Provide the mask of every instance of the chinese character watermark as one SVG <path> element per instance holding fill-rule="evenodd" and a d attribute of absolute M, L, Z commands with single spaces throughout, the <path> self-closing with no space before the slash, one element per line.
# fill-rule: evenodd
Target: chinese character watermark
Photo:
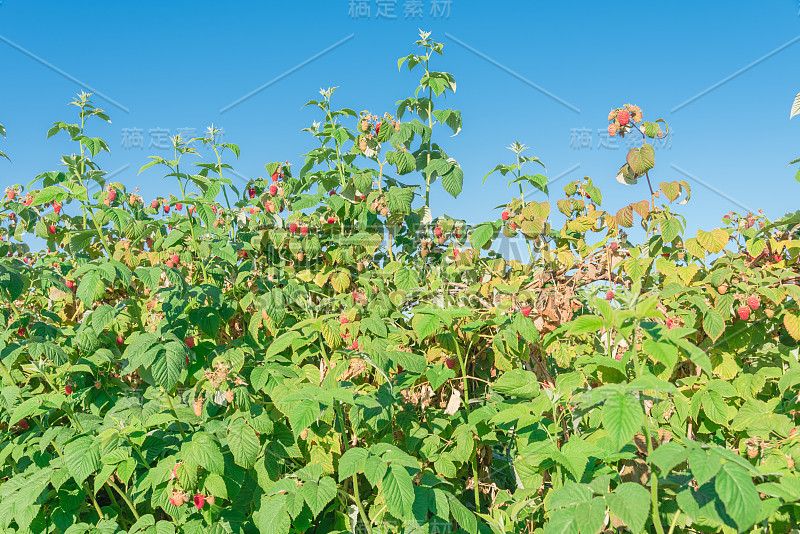
<path fill-rule="evenodd" d="M 369 19 L 400 20 L 398 4 L 401 0 L 348 0 L 348 16 L 352 19 Z M 429 7 L 427 11 L 429 16 L 434 19 L 450 19 L 453 0 L 402 0 L 402 10 L 403 19 L 423 19 L 426 11 L 426 1 Z"/>
<path fill-rule="evenodd" d="M 152 128 L 147 130 L 147 137 L 143 128 L 127 127 L 121 129 L 121 148 L 126 150 L 137 149 L 142 150 L 146 148 L 150 150 L 170 150 L 174 148 L 173 137 L 179 136 L 181 142 L 186 146 L 193 148 L 198 148 L 198 142 L 191 140 L 201 137 L 197 128 L 191 127 L 176 128 L 174 131 L 166 128 Z M 218 144 L 223 142 L 224 129 L 218 129 L 215 132 L 213 143 Z M 148 141 L 145 146 L 145 139 Z"/>
<path fill-rule="evenodd" d="M 629 149 L 641 146 L 643 138 L 639 135 L 629 134 L 623 138 L 618 135 L 610 136 L 606 128 L 598 128 L 595 132 L 591 128 L 581 127 L 571 129 L 570 147 L 574 150 L 608 150 Z M 647 139 L 647 143 L 651 144 L 655 148 L 668 149 L 672 149 L 672 139 L 674 135 L 674 131 L 670 130 L 669 135 L 659 138 Z"/>

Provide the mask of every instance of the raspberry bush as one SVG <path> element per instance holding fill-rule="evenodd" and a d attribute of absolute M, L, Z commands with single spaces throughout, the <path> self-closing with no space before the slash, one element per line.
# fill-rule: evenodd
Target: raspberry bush
<path fill-rule="evenodd" d="M 689 199 L 688 183 L 656 180 L 655 151 L 649 140 L 669 134 L 664 121 L 646 122 L 641 108 L 628 104 L 609 113 L 609 134 L 641 135 L 642 145 L 631 150 L 616 179 L 631 185 L 646 178 L 648 198 L 613 211 L 603 211 L 601 189 L 589 178 L 567 184 L 551 218 L 551 203 L 530 200 L 531 190 L 549 191 L 543 163 L 514 142 L 511 162 L 498 165 L 483 181 L 506 179 L 520 195 L 497 209 L 496 219 L 474 225 L 435 213 L 430 194 L 437 182 L 453 197 L 461 193 L 465 173 L 439 142 L 462 129 L 461 112 L 440 106 L 457 85 L 452 74 L 433 70 L 444 47 L 422 32 L 417 51 L 398 62 L 421 77 L 414 95 L 399 102 L 393 114 L 335 108 L 333 88 L 311 102 L 321 121 L 308 131 L 319 143 L 296 172 L 288 162 L 267 163 L 265 175 L 238 189 L 229 177 L 239 146 L 217 142 L 214 129 L 195 139 L 174 138 L 173 158 L 153 157 L 146 167 L 161 167 L 173 192 L 151 200 L 107 178 L 97 161 L 108 143 L 91 135 L 93 121 L 109 119 L 84 93 L 74 99 L 78 122 L 56 122 L 48 134 L 71 138 L 77 152 L 61 157 L 59 169 L 6 189 L 0 208 L 0 289 L 3 325 L 0 343 L 0 533 L 90 533 L 511 532 L 787 532 L 800 522 L 800 437 L 797 432 L 800 328 L 797 216 L 771 221 L 761 214 L 725 215 L 721 227 L 688 236 L 676 205 Z M 503 258 L 492 246 L 503 238 L 524 242 L 528 258 Z M 211 163 L 195 157 L 200 143 L 214 150 Z M 640 226 L 643 243 L 632 242 L 625 231 Z"/>

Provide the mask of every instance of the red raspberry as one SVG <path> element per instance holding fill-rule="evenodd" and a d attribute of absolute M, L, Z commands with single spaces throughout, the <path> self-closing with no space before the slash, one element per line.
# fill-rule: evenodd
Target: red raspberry
<path fill-rule="evenodd" d="M 150 205 L 152 207 L 150 208 L 157 209 L 159 206 L 159 201 L 157 200 L 153 200 Z"/>
<path fill-rule="evenodd" d="M 359 345 L 357 340 L 354 339 L 352 343 L 352 350 L 357 350 L 359 349 Z"/>
<path fill-rule="evenodd" d="M 746 306 L 740 306 L 738 310 L 738 316 L 743 320 L 748 320 L 750 315 L 750 308 Z"/>
<path fill-rule="evenodd" d="M 112 189 L 108 191 L 108 195 L 107 197 L 110 202 L 114 202 L 117 196 L 116 190 Z"/>
<path fill-rule="evenodd" d="M 452 369 L 454 368 L 455 360 L 452 358 L 448 358 L 445 363 L 448 369 Z"/>
<path fill-rule="evenodd" d="M 618 113 L 617 117 L 619 121 L 622 126 L 626 126 L 629 122 L 629 113 L 628 111 L 623 109 Z"/>
<path fill-rule="evenodd" d="M 346 316 L 342 316 L 340 319 L 340 324 L 345 324 L 349 323 L 349 319 Z"/>
<path fill-rule="evenodd" d="M 614 293 L 612 290 L 608 290 L 606 294 L 606 300 L 610 301 L 614 299 Z"/>
<path fill-rule="evenodd" d="M 75 286 L 75 282 L 72 280 L 66 280 L 65 285 L 66 285 L 68 289 L 73 290 Z"/>
<path fill-rule="evenodd" d="M 277 185 L 276 184 L 272 184 L 269 189 L 270 194 L 273 196 L 277 195 L 278 189 Z"/>
<path fill-rule="evenodd" d="M 760 301 L 758 297 L 756 296 L 749 296 L 747 300 L 747 305 L 753 310 L 757 310 L 760 305 Z"/>
<path fill-rule="evenodd" d="M 73 391 L 73 390 L 72 386 L 68 384 L 68 385 L 65 386 L 64 390 L 66 394 L 67 395 L 71 395 Z"/>
<path fill-rule="evenodd" d="M 329 217 L 327 220 L 328 224 L 334 224 L 336 221 L 335 217 Z"/>
<path fill-rule="evenodd" d="M 12 190 L 9 190 L 7 194 L 8 198 L 8 199 L 13 201 L 16 197 L 16 191 Z"/>
<path fill-rule="evenodd" d="M 175 264 L 177 264 L 180 262 L 180 258 L 178 254 L 174 254 L 170 256 L 171 261 Z"/>
<path fill-rule="evenodd" d="M 163 209 L 164 213 L 169 213 L 170 210 L 170 206 L 168 204 L 164 204 Z"/>
<path fill-rule="evenodd" d="M 437 227 L 435 228 L 434 229 L 434 234 L 437 238 L 442 236 L 442 228 L 438 227 Z"/>
<path fill-rule="evenodd" d="M 455 259 L 457 259 L 461 251 L 459 251 L 461 250 L 457 248 L 453 250 L 453 254 Z"/>
<path fill-rule="evenodd" d="M 526 317 L 529 317 L 531 310 L 531 306 L 522 306 L 520 312 L 521 310 L 522 315 Z"/>
<path fill-rule="evenodd" d="M 170 260 L 169 259 L 166 263 L 166 265 L 168 268 L 172 268 L 174 267 L 174 263 Z"/>
<path fill-rule="evenodd" d="M 618 248 L 618 244 L 615 240 L 614 242 L 611 242 L 609 246 L 612 251 L 616 251 Z"/>
<path fill-rule="evenodd" d="M 254 199 L 256 195 L 256 191 L 254 188 L 250 188 L 248 192 L 249 194 L 250 199 Z"/>
<path fill-rule="evenodd" d="M 193 500 L 195 506 L 198 510 L 203 508 L 205 504 L 206 499 L 205 495 L 198 493 L 194 496 Z"/>
<path fill-rule="evenodd" d="M 290 233 L 294 233 L 297 231 L 298 227 L 297 223 L 293 222 L 289 224 L 289 231 Z"/>
<path fill-rule="evenodd" d="M 179 202 L 179 203 L 175 204 L 177 205 L 175 206 L 177 211 L 181 211 L 183 206 L 183 204 Z"/>
<path fill-rule="evenodd" d="M 516 230 L 517 227 L 515 223 L 514 222 L 510 222 L 512 223 L 509 223 L 509 227 L 513 230 Z"/>
<path fill-rule="evenodd" d="M 121 346 L 124 342 L 125 339 L 121 335 L 116 338 L 116 342 L 118 346 Z"/>
<path fill-rule="evenodd" d="M 798 434 L 798 430 L 797 428 L 793 428 L 790 430 L 789 437 L 793 437 Z"/>
<path fill-rule="evenodd" d="M 195 345 L 195 340 L 193 336 L 189 336 L 185 338 L 185 342 L 188 348 L 193 348 Z"/>
<path fill-rule="evenodd" d="M 51 224 L 50 226 L 49 224 L 48 230 L 51 235 L 55 235 L 57 231 L 57 227 L 55 225 Z"/>
<path fill-rule="evenodd" d="M 300 231 L 301 235 L 305 236 L 308 234 L 309 230 L 310 229 L 306 226 L 302 226 L 301 228 L 300 226 Z"/>
<path fill-rule="evenodd" d="M 271 177 L 273 182 L 277 182 L 280 176 L 281 175 L 277 172 L 276 172 L 271 175 Z"/>
<path fill-rule="evenodd" d="M 254 215 L 256 213 L 256 209 L 252 207 L 251 207 L 249 211 L 251 215 Z"/>
<path fill-rule="evenodd" d="M 508 210 L 504 210 L 501 215 L 501 217 L 503 221 L 507 221 L 508 220 L 510 216 L 510 212 Z"/>
<path fill-rule="evenodd" d="M 54 202 L 53 205 L 54 211 L 56 214 L 60 214 L 62 208 L 62 204 Z"/>

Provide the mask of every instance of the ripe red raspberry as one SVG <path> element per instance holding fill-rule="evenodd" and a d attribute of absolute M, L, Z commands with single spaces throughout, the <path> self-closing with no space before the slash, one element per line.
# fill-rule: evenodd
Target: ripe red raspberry
<path fill-rule="evenodd" d="M 117 196 L 116 190 L 112 189 L 108 191 L 108 195 L 107 197 L 110 202 L 114 202 Z"/>
<path fill-rule="evenodd" d="M 441 237 L 442 235 L 442 229 L 441 227 L 438 227 L 434 228 L 434 235 L 437 237 Z"/>
<path fill-rule="evenodd" d="M 750 308 L 747 306 L 740 306 L 738 310 L 738 316 L 743 320 L 748 320 L 750 315 Z"/>
<path fill-rule="evenodd" d="M 12 190 L 9 190 L 7 194 L 8 199 L 13 201 L 16 197 L 16 191 Z"/>
<path fill-rule="evenodd" d="M 301 228 L 300 226 L 300 234 L 304 236 L 308 235 L 309 229 L 307 226 L 302 226 Z"/>
<path fill-rule="evenodd" d="M 67 384 L 64 389 L 66 395 L 71 395 L 73 391 L 73 389 L 71 385 Z"/>
<path fill-rule="evenodd" d="M 501 219 L 504 221 L 507 221 L 510 217 L 510 213 L 508 210 L 504 210 L 501 215 Z"/>
<path fill-rule="evenodd" d="M 455 259 L 457 259 L 461 251 L 459 251 L 461 250 L 457 248 L 453 250 L 453 254 Z"/>
<path fill-rule="evenodd" d="M 56 214 L 60 214 L 62 208 L 62 204 L 55 202 L 51 205 L 53 205 L 54 211 Z"/>
<path fill-rule="evenodd" d="M 629 113 L 628 111 L 623 109 L 618 113 L 617 117 L 619 121 L 622 126 L 626 126 L 629 122 Z"/>
<path fill-rule="evenodd" d="M 522 306 L 520 312 L 521 310 L 522 315 L 526 317 L 529 317 L 531 310 L 531 306 Z"/>
<path fill-rule="evenodd" d="M 198 493 L 194 496 L 193 500 L 195 506 L 198 510 L 203 508 L 205 504 L 206 499 L 205 495 Z"/>
<path fill-rule="evenodd" d="M 272 184 L 269 189 L 270 194 L 273 196 L 277 195 L 278 189 L 277 185 L 276 184 Z"/>
<path fill-rule="evenodd" d="M 512 223 L 509 223 L 509 227 L 513 230 L 516 230 L 517 228 L 516 224 L 514 222 L 510 222 Z"/>
<path fill-rule="evenodd" d="M 256 195 L 256 191 L 254 188 L 250 188 L 248 191 L 248 192 L 250 199 L 254 199 Z"/>
<path fill-rule="evenodd" d="M 175 204 L 177 205 L 175 206 L 177 211 L 181 211 L 183 206 L 183 204 L 179 202 L 179 203 Z"/>
<path fill-rule="evenodd" d="M 352 350 L 357 350 L 359 349 L 359 345 L 358 341 L 354 339 L 352 343 Z"/>
<path fill-rule="evenodd" d="M 195 345 L 195 340 L 193 336 L 189 336 L 185 338 L 185 342 L 188 348 L 193 348 Z"/>
<path fill-rule="evenodd" d="M 349 323 L 349 319 L 346 316 L 342 316 L 340 319 L 340 324 L 345 324 Z"/>
<path fill-rule="evenodd" d="M 256 213 L 256 209 L 252 207 L 251 207 L 249 211 L 251 215 L 254 215 Z"/>
<path fill-rule="evenodd" d="M 276 172 L 271 175 L 271 177 L 273 182 L 277 182 L 280 176 L 281 175 L 277 172 Z"/>
<path fill-rule="evenodd" d="M 73 290 L 75 286 L 75 282 L 72 280 L 66 280 L 65 285 L 66 285 L 68 289 Z"/>
<path fill-rule="evenodd" d="M 121 346 L 124 342 L 125 339 L 121 335 L 116 338 L 116 342 L 118 346 Z"/>
<path fill-rule="evenodd" d="M 335 217 L 328 217 L 327 222 L 329 224 L 334 224 L 336 221 Z"/>
<path fill-rule="evenodd" d="M 758 297 L 756 296 L 749 296 L 747 300 L 747 305 L 753 310 L 757 310 L 760 305 L 760 301 Z"/>
<path fill-rule="evenodd" d="M 610 301 L 614 299 L 614 293 L 612 290 L 608 290 L 606 294 L 606 300 Z"/>
<path fill-rule="evenodd" d="M 159 206 L 159 201 L 157 200 L 153 200 L 150 205 L 152 207 L 150 208 L 157 209 Z"/>
<path fill-rule="evenodd" d="M 164 213 L 169 213 L 170 210 L 170 206 L 168 204 L 164 204 L 163 209 Z"/>
<path fill-rule="evenodd" d="M 52 235 L 55 235 L 57 231 L 57 227 L 55 225 L 51 224 L 48 228 L 48 232 Z"/>
<path fill-rule="evenodd" d="M 452 369 L 454 368 L 455 360 L 452 358 L 448 358 L 445 363 L 448 369 Z"/>
<path fill-rule="evenodd" d="M 289 224 L 289 231 L 290 233 L 294 233 L 297 231 L 298 227 L 297 223 L 293 222 Z"/>
<path fill-rule="evenodd" d="M 618 248 L 618 244 L 616 241 L 612 241 L 609 246 L 612 251 L 616 251 Z"/>

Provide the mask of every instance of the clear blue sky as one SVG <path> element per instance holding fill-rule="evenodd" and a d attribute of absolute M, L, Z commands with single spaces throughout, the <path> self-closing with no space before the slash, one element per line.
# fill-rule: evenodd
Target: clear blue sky
<path fill-rule="evenodd" d="M 465 191 L 454 201 L 436 184 L 433 209 L 474 222 L 497 216 L 491 209 L 511 198 L 502 180 L 481 185 L 484 173 L 513 155 L 505 148 L 515 140 L 524 143 L 547 164 L 551 179 L 571 169 L 552 190 L 553 203 L 567 180 L 590 175 L 604 192 L 603 208 L 614 211 L 628 202 L 646 198 L 646 185 L 625 188 L 613 179 L 626 154 L 625 143 L 615 150 L 599 146 L 609 110 L 628 102 L 642 106 L 647 121 L 665 117 L 675 133 L 668 146 L 657 151 L 654 181 L 687 179 L 693 187 L 693 200 L 680 210 L 691 220 L 690 229 L 715 226 L 726 211 L 763 208 L 773 219 L 795 209 L 799 187 L 786 163 L 800 155 L 800 119 L 789 122 L 789 108 L 800 87 L 800 7 L 797 0 L 762 2 L 562 2 L 518 1 L 498 2 L 411 0 L 352 2 L 371 6 L 369 15 L 350 12 L 350 0 L 275 2 L 140 1 L 134 2 L 0 0 L 0 63 L 4 68 L 0 90 L 0 120 L 9 135 L 0 145 L 14 163 L 0 162 L 0 188 L 10 183 L 28 183 L 37 173 L 57 169 L 60 151 L 71 150 L 63 140 L 46 140 L 46 131 L 55 120 L 74 120 L 73 108 L 65 104 L 86 85 L 107 97 L 95 96 L 96 103 L 111 114 L 113 125 L 95 124 L 93 134 L 106 137 L 113 152 L 97 159 L 108 172 L 130 165 L 114 178 L 140 187 L 146 199 L 166 192 L 166 185 L 154 168 L 136 177 L 148 154 L 170 155 L 157 147 L 159 130 L 172 135 L 187 127 L 201 133 L 211 122 L 224 129 L 224 140 L 240 144 L 243 153 L 235 168 L 246 177 L 263 176 L 266 161 L 290 160 L 298 170 L 304 153 L 315 145 L 302 129 L 318 118 L 311 108 L 300 109 L 321 87 L 340 86 L 333 103 L 379 114 L 396 111 L 395 102 L 413 93 L 419 75 L 397 70 L 396 58 L 414 51 L 419 27 L 446 43 L 444 58 L 433 66 L 455 74 L 459 89 L 446 105 L 462 110 L 465 128 L 456 138 L 440 140 L 465 171 Z M 222 114 L 221 109 L 344 39 L 341 44 Z M 123 145 L 133 129 L 141 130 L 143 149 Z M 723 197 L 680 173 L 672 164 L 724 193 Z M 730 79 L 678 110 L 674 108 L 726 79 Z M 32 58 L 32 54 L 73 78 L 72 80 Z M 405 18 L 417 3 L 423 15 Z M 773 54 L 736 76 L 732 75 L 768 54 Z M 393 6 L 395 19 L 377 16 Z"/>

